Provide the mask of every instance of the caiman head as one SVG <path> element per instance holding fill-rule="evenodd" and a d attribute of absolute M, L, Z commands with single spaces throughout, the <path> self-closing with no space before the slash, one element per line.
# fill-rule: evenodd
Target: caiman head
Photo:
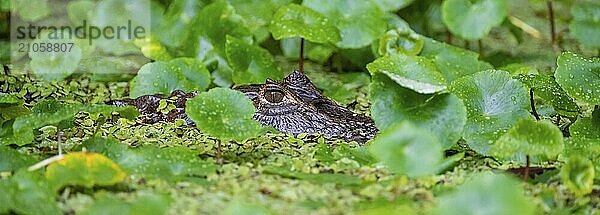
<path fill-rule="evenodd" d="M 270 126 L 282 132 L 297 134 L 301 133 L 316 134 L 323 134 L 330 137 L 340 138 L 350 141 L 365 142 L 374 137 L 377 131 L 371 118 L 353 112 L 322 95 L 316 88 L 306 75 L 301 72 L 296 70 L 286 77 L 281 81 L 274 81 L 269 79 L 263 84 L 255 84 L 238 86 L 234 88 L 246 94 L 252 101 L 256 109 L 254 118 L 263 125 Z"/>

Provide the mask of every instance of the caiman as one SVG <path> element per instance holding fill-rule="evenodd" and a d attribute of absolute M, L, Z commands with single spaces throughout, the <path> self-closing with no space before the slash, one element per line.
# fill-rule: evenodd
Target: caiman
<path fill-rule="evenodd" d="M 268 80 L 263 84 L 254 84 L 237 86 L 232 88 L 242 92 L 251 99 L 256 110 L 253 118 L 265 126 L 270 126 L 281 132 L 296 134 L 304 133 L 311 134 L 321 134 L 328 137 L 363 143 L 375 136 L 378 131 L 372 119 L 366 116 L 353 112 L 345 107 L 339 105 L 335 102 L 321 94 L 307 76 L 301 72 L 296 70 L 281 81 Z M 193 122 L 185 115 L 185 104 L 187 100 L 195 96 L 196 92 L 187 93 L 177 90 L 167 97 L 160 95 L 146 95 L 133 99 L 113 100 L 106 103 L 121 106 L 130 105 L 134 106 L 142 113 L 144 123 L 155 123 L 161 121 L 173 121 L 177 119 L 183 119 L 192 126 Z M 160 100 L 165 100 L 176 107 L 165 113 L 159 110 Z"/>

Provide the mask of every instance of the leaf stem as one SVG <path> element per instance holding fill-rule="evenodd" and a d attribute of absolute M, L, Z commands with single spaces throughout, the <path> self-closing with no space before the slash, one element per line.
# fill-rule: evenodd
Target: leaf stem
<path fill-rule="evenodd" d="M 524 171 L 524 177 L 523 175 L 524 181 L 528 182 L 527 181 L 529 180 L 530 166 L 530 156 L 528 155 L 526 155 L 526 165 Z"/>
<path fill-rule="evenodd" d="M 299 71 L 302 73 L 304 73 L 304 40 L 305 40 L 304 38 L 300 38 L 300 45 L 299 62 Z"/>
<path fill-rule="evenodd" d="M 547 3 L 547 7 L 548 9 L 550 30 L 552 45 L 555 46 L 557 45 L 557 38 L 556 33 L 554 16 L 553 5 L 552 0 L 548 0 Z"/>
<path fill-rule="evenodd" d="M 481 58 L 484 54 L 483 45 L 482 39 L 479 39 L 478 42 L 478 47 L 480 56 Z"/>
<path fill-rule="evenodd" d="M 223 140 L 217 140 L 216 155 L 215 155 L 217 163 L 220 165 L 224 164 L 223 163 L 222 157 L 221 142 Z"/>
<path fill-rule="evenodd" d="M 534 95 L 533 88 L 530 88 L 530 93 L 529 91 L 530 97 L 530 103 L 532 111 L 532 113 L 536 119 L 536 120 L 540 120 L 540 118 L 536 110 L 534 98 Z"/>
<path fill-rule="evenodd" d="M 64 132 L 62 131 L 60 131 L 57 136 L 58 142 L 57 141 L 58 149 L 58 154 L 60 157 L 63 153 L 62 152 L 62 139 L 64 135 Z"/>

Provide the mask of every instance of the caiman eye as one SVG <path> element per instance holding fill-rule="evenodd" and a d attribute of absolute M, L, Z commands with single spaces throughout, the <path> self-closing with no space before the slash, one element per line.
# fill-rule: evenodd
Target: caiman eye
<path fill-rule="evenodd" d="M 278 90 L 267 90 L 264 95 L 265 99 L 270 102 L 273 103 L 278 103 L 282 101 L 284 97 L 284 93 Z"/>

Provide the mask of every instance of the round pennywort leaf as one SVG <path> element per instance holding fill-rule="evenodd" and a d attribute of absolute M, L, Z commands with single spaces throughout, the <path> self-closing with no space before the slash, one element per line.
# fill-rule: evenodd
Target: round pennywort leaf
<path fill-rule="evenodd" d="M 445 0 L 442 5 L 442 17 L 443 21 L 451 32 L 467 40 L 475 40 L 480 39 L 487 35 L 492 28 L 502 23 L 508 12 L 508 7 L 505 0 Z"/>
<path fill-rule="evenodd" d="M 423 94 L 429 94 L 439 92 L 446 89 L 446 82 L 442 74 L 437 69 L 434 63 L 430 60 L 424 57 L 416 56 L 412 56 L 401 54 L 395 55 L 387 55 L 377 59 L 373 62 L 367 65 L 367 68 L 371 74 L 380 73 L 387 75 L 398 84 L 402 86 Z"/>
<path fill-rule="evenodd" d="M 451 85 L 451 89 L 457 96 L 463 100 L 467 110 L 467 120 L 464 131 L 463 137 L 471 148 L 480 153 L 487 155 L 490 147 L 499 137 L 515 124 L 522 119 L 531 117 L 529 110 L 529 99 L 527 90 L 522 83 L 511 78 L 507 71 L 487 70 L 455 80 Z"/>
<path fill-rule="evenodd" d="M 415 126 L 408 122 L 404 122 L 388 129 L 382 132 L 373 142 L 369 147 L 370 150 L 375 157 L 386 165 L 389 169 L 398 174 L 402 174 L 411 177 L 430 175 L 435 173 L 442 159 L 442 149 L 440 144 L 435 136 L 430 135 L 430 133 Z"/>
<path fill-rule="evenodd" d="M 242 141 L 257 136 L 262 129 L 260 123 L 252 119 L 255 111 L 251 101 L 241 92 L 225 88 L 214 88 L 189 100 L 186 105 L 186 113 L 196 124 L 199 128 L 211 135 L 224 140 L 232 140 Z"/>
<path fill-rule="evenodd" d="M 557 67 L 554 75 L 555 75 L 557 83 L 572 97 L 584 102 L 592 104 L 600 104 L 600 58 L 595 58 L 589 59 L 569 52 L 565 52 L 560 55 L 557 60 Z"/>

